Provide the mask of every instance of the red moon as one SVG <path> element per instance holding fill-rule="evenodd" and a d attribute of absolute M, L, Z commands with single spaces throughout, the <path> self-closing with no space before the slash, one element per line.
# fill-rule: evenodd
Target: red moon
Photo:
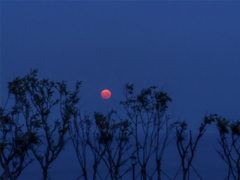
<path fill-rule="evenodd" d="M 111 96 L 111 92 L 108 90 L 106 89 L 101 92 L 101 97 L 104 99 L 109 99 Z"/>

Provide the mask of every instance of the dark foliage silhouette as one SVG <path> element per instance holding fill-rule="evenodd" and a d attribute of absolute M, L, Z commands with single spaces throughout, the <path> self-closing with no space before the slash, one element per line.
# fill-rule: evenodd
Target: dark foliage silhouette
<path fill-rule="evenodd" d="M 141 179 L 146 180 L 148 176 L 151 180 L 151 178 L 157 170 L 158 176 L 158 180 L 162 179 L 161 178 L 161 172 L 164 172 L 161 168 L 161 162 L 165 149 L 169 142 L 168 139 L 173 129 L 177 123 L 169 123 L 170 116 L 165 114 L 168 107 L 168 103 L 172 101 L 170 97 L 165 92 L 161 91 L 156 91 L 157 87 L 156 86 L 152 86 L 146 89 L 143 89 L 140 94 L 135 94 L 133 84 L 127 84 L 125 87 L 125 91 L 126 101 L 119 102 L 123 105 L 125 112 L 132 123 L 131 130 L 134 137 L 135 143 L 136 152 L 138 161 L 141 168 Z M 146 171 L 148 164 L 149 160 L 153 154 L 155 152 L 156 164 L 156 170 L 151 177 Z M 143 130 L 144 138 L 143 142 L 140 142 L 140 138 L 138 132 L 139 127 Z M 160 131 L 164 130 L 163 126 L 165 125 L 165 134 L 160 138 Z M 163 137 L 163 142 L 161 145 L 161 140 Z M 142 156 L 139 154 L 142 153 Z"/>
<path fill-rule="evenodd" d="M 38 149 L 41 143 L 45 149 L 43 153 L 38 150 L 35 146 L 31 146 L 31 150 L 36 158 L 40 164 L 43 171 L 43 180 L 47 180 L 48 176 L 48 169 L 50 168 L 50 164 L 55 160 L 63 149 L 67 141 L 66 135 L 68 128 L 68 123 L 71 118 L 73 113 L 76 109 L 75 105 L 78 103 L 79 99 L 77 96 L 80 86 L 81 82 L 76 82 L 76 90 L 73 92 L 67 91 L 65 82 L 54 82 L 47 79 L 39 80 L 36 78 L 38 70 L 34 69 L 36 70 L 31 70 L 29 74 L 22 78 L 18 77 L 12 82 L 9 82 L 8 90 L 15 96 L 16 103 L 18 101 L 20 108 L 18 112 L 24 116 L 26 124 L 27 131 L 36 133 L 40 129 L 44 130 L 44 135 L 39 136 L 41 141 L 38 144 Z M 55 119 L 53 129 L 51 124 L 49 122 L 49 116 L 53 107 L 58 104 L 60 104 L 60 111 L 61 121 Z M 60 95 L 60 99 L 53 100 L 52 98 L 54 91 L 53 89 L 57 90 Z M 54 136 L 56 131 L 58 135 L 58 139 L 57 142 L 54 142 Z M 46 143 L 43 143 L 45 139 Z"/>
<path fill-rule="evenodd" d="M 218 129 L 220 137 L 221 138 L 216 140 L 218 141 L 221 147 L 221 151 L 216 149 L 217 152 L 223 160 L 228 166 L 228 173 L 226 178 L 224 179 L 230 180 L 228 179 L 233 178 L 235 180 L 240 180 L 240 148 L 239 144 L 240 132 L 240 122 L 239 120 L 230 122 L 230 121 L 223 117 L 217 116 L 215 113 L 214 117 L 216 121 L 216 125 Z M 229 133 L 231 133 L 230 136 L 231 142 L 227 139 Z"/>
<path fill-rule="evenodd" d="M 164 167 L 162 164 L 162 160 L 167 147 L 175 138 L 178 152 L 181 160 L 179 169 L 173 179 L 175 180 L 181 168 L 183 173 L 182 180 L 190 179 L 189 171 L 191 167 L 201 180 L 202 178 L 192 164 L 195 153 L 200 140 L 206 131 L 209 125 L 215 122 L 220 136 L 217 140 L 221 148 L 220 150 L 216 149 L 217 153 L 228 166 L 226 179 L 240 180 L 240 149 L 239 145 L 240 129 L 240 120 L 229 122 L 231 121 L 216 114 L 206 115 L 198 130 L 195 140 L 190 129 L 189 134 L 189 138 L 187 140 L 187 123 L 184 121 L 172 121 L 173 116 L 168 113 L 168 105 L 172 100 L 165 91 L 158 91 L 156 86 L 150 86 L 139 93 L 135 93 L 133 84 L 126 84 L 125 89 L 125 100 L 120 102 L 123 108 L 124 114 L 119 115 L 117 111 L 113 110 L 105 115 L 100 112 L 94 112 L 93 116 L 85 114 L 83 116 L 77 106 L 80 100 L 79 95 L 81 82 L 76 82 L 76 86 L 74 91 L 68 91 L 67 86 L 65 81 L 59 82 L 50 81 L 46 79 L 41 80 L 37 79 L 37 68 L 22 78 L 18 77 L 8 83 L 8 96 L 4 107 L 0 107 L 0 131 L 2 135 L 0 138 L 0 164 L 3 170 L 0 179 L 7 180 L 15 180 L 19 177 L 23 170 L 27 167 L 34 161 L 34 157 L 40 165 L 43 173 L 43 180 L 50 179 L 48 172 L 53 162 L 65 148 L 67 142 L 71 139 L 80 167 L 81 172 L 78 176 L 77 180 L 82 179 L 89 180 L 91 171 L 93 180 L 101 179 L 102 180 L 122 180 L 131 169 L 130 160 L 132 156 L 136 156 L 139 169 L 137 175 L 133 174 L 133 179 L 149 180 L 166 178 L 171 180 L 170 176 L 164 172 Z M 148 170 L 150 158 L 155 160 L 155 165 L 150 174 Z M 54 110 L 55 107 L 59 113 L 59 118 L 52 119 L 50 115 Z M 102 165 L 108 170 L 104 177 L 98 170 Z M 88 151 L 92 154 L 93 158 L 92 162 L 87 159 Z M 10 108 L 6 108 L 11 98 L 13 101 Z M 70 138 L 66 137 L 68 131 Z M 142 130 L 142 134 L 138 133 Z"/>

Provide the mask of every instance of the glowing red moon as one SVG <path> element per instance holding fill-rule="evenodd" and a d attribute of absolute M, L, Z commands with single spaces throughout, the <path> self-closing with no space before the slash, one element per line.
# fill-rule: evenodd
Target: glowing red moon
<path fill-rule="evenodd" d="M 109 99 L 111 96 L 111 92 L 108 90 L 106 89 L 101 92 L 101 97 L 104 99 Z"/>

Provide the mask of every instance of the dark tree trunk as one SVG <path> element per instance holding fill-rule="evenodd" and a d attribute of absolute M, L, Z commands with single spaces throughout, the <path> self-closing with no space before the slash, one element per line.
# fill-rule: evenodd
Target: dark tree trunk
<path fill-rule="evenodd" d="M 238 175 L 237 176 L 238 180 L 240 180 L 240 169 L 238 169 Z"/>
<path fill-rule="evenodd" d="M 114 175 L 114 180 L 117 180 L 118 170 L 116 168 Z"/>
<path fill-rule="evenodd" d="M 158 176 L 158 180 L 161 180 L 161 164 L 160 160 L 157 160 L 157 170 Z"/>
<path fill-rule="evenodd" d="M 183 180 L 186 180 L 187 176 L 187 171 L 185 169 L 183 172 Z"/>
<path fill-rule="evenodd" d="M 109 173 L 110 171 L 110 176 L 111 180 L 113 180 L 113 178 L 112 167 L 110 165 Z"/>
<path fill-rule="evenodd" d="M 3 180 L 8 180 L 10 172 L 9 173 L 9 169 L 8 165 L 5 165 L 4 172 L 4 176 Z"/>
<path fill-rule="evenodd" d="M 44 168 L 43 171 L 43 180 L 47 180 L 47 175 L 48 171 L 47 173 L 48 168 Z"/>
<path fill-rule="evenodd" d="M 85 179 L 86 180 L 87 180 L 87 172 L 85 168 L 83 168 L 83 175 Z"/>
<path fill-rule="evenodd" d="M 146 165 L 143 165 L 142 170 L 142 174 L 143 180 L 147 180 L 146 169 Z"/>
<path fill-rule="evenodd" d="M 97 168 L 96 164 L 94 164 L 93 167 L 94 172 L 93 175 L 93 180 L 96 180 Z"/>

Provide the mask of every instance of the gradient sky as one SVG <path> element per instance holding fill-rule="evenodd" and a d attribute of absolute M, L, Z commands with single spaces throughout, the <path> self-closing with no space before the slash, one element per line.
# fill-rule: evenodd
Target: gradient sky
<path fill-rule="evenodd" d="M 61 81 L 66 79 L 69 89 L 73 89 L 74 85 L 77 80 L 83 81 L 80 94 L 81 98 L 80 107 L 90 113 L 97 111 L 105 113 L 112 108 L 119 109 L 118 101 L 124 100 L 123 90 L 125 83 L 134 83 L 137 92 L 144 88 L 155 85 L 167 92 L 173 100 L 169 110 L 182 120 L 186 119 L 191 130 L 196 131 L 206 112 L 219 114 L 232 120 L 237 120 L 240 116 L 240 23 L 240 2 L 213 2 L 209 1 L 199 2 L 187 1 L 139 2 L 117 1 L 90 2 L 64 1 L 58 2 L 43 1 L 39 2 L 23 1 L 1 1 L 1 105 L 6 102 L 7 90 L 7 82 L 18 76 L 23 76 L 30 71 L 30 67 L 39 69 L 38 77 Z M 203 162 L 194 162 L 205 179 L 220 178 L 227 173 L 226 165 L 217 155 L 211 141 L 216 141 L 217 129 L 213 126 L 208 128 L 209 136 L 199 149 L 197 159 L 201 160 L 205 158 Z M 72 147 L 62 153 L 50 172 L 51 179 L 58 179 L 70 177 L 72 179 L 78 177 L 80 168 Z M 40 180 L 42 172 L 39 165 L 36 162 L 19 176 L 19 180 L 35 178 Z M 176 171 L 180 162 L 175 162 L 175 157 L 168 155 L 167 161 L 172 159 L 174 163 L 165 165 L 170 174 Z M 101 99 L 100 93 L 104 89 L 109 89 L 112 93 L 112 97 L 108 100 Z M 64 165 L 69 163 L 69 167 L 65 169 Z M 65 176 L 59 174 L 59 168 Z M 173 143 L 172 148 L 176 148 Z M 65 161 L 66 163 L 56 163 Z"/>

